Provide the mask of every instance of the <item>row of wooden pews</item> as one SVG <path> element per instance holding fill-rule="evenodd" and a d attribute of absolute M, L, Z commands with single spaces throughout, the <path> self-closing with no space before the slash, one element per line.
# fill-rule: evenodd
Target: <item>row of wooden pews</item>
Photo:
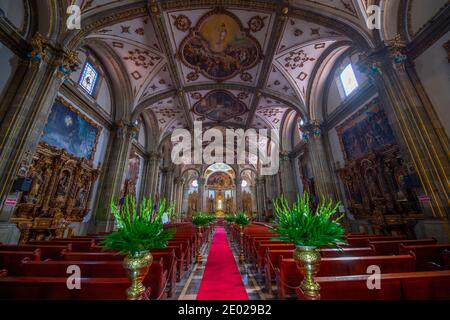
<path fill-rule="evenodd" d="M 27 244 L 15 245 L 0 245 L 0 299 L 57 299 L 94 300 L 126 299 L 126 290 L 130 284 L 122 264 L 125 256 L 112 251 L 105 251 L 99 244 L 105 234 L 83 236 L 75 236 L 69 239 L 55 239 L 44 241 L 31 241 Z M 198 242 L 196 230 L 190 223 L 179 223 L 166 226 L 177 229 L 175 235 L 166 248 L 152 250 L 153 261 L 148 274 L 144 281 L 149 299 L 164 299 L 175 294 L 176 284 L 191 270 Z M 68 277 L 72 274 L 67 271 L 70 266 L 79 266 L 81 273 L 81 289 L 70 290 L 67 285 Z M 208 227 L 203 232 L 200 244 L 204 243 L 212 231 L 212 227 Z"/>
<path fill-rule="evenodd" d="M 450 244 L 437 244 L 436 239 L 409 240 L 402 236 L 389 236 L 358 233 L 354 234 L 348 232 L 346 236 L 347 244 L 340 249 L 324 248 L 319 250 L 322 256 L 321 267 L 316 279 L 321 286 L 321 299 L 450 299 L 450 273 L 449 258 Z M 303 299 L 303 295 L 299 287 L 302 277 L 292 257 L 295 246 L 276 239 L 277 235 L 272 232 L 268 226 L 252 224 L 246 227 L 243 238 L 244 248 L 248 262 L 252 264 L 256 271 L 264 277 L 266 290 L 271 294 L 274 285 L 276 289 L 276 297 L 280 299 L 295 297 Z M 372 273 L 368 274 L 369 266 L 379 266 L 381 273 L 381 290 L 368 290 L 367 282 Z M 229 226 L 230 237 L 235 241 L 239 241 L 239 229 L 234 226 Z"/>

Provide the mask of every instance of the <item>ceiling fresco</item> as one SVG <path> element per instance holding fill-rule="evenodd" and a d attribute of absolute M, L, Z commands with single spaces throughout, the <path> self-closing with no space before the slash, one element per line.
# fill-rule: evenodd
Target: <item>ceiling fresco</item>
<path fill-rule="evenodd" d="M 331 27 L 334 23 L 322 24 L 320 20 L 309 19 L 308 11 L 317 13 L 337 22 L 347 20 L 353 25 L 365 26 L 362 11 L 364 0 L 293 0 L 285 2 L 271 1 L 246 1 L 228 0 L 219 1 L 174 0 L 156 1 L 126 0 L 76 0 L 76 4 L 81 4 L 84 17 L 92 18 L 99 14 L 98 28 L 87 37 L 106 43 L 122 62 L 127 73 L 133 92 L 135 112 L 143 110 L 153 113 L 162 136 L 175 128 L 192 128 L 194 121 L 205 121 L 205 128 L 220 125 L 234 127 L 281 129 L 286 113 L 295 110 L 304 114 L 308 108 L 308 90 L 322 61 L 330 52 L 329 48 L 341 45 L 345 39 L 347 48 L 352 39 Z"/>

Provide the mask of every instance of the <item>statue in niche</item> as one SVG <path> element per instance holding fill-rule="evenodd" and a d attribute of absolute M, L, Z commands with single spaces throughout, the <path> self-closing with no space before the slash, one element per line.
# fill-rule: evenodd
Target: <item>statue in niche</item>
<path fill-rule="evenodd" d="M 64 171 L 61 176 L 57 187 L 56 195 L 59 196 L 65 196 L 67 192 L 67 188 L 69 180 L 69 175 L 67 171 Z"/>
<path fill-rule="evenodd" d="M 31 177 L 32 181 L 32 185 L 29 192 L 27 198 L 26 196 L 26 201 L 29 203 L 36 204 L 40 201 L 41 193 L 41 188 L 44 181 L 43 177 L 42 177 L 41 173 L 37 172 L 35 172 Z"/>
<path fill-rule="evenodd" d="M 83 187 L 82 186 L 78 194 L 77 200 L 75 206 L 79 208 L 82 207 L 83 207 L 87 190 Z"/>
<path fill-rule="evenodd" d="M 193 213 L 197 211 L 198 195 L 197 191 L 194 191 L 188 195 L 188 217 L 191 217 Z"/>
<path fill-rule="evenodd" d="M 377 182 L 377 179 L 373 170 L 368 170 L 366 176 L 366 180 L 368 187 L 369 192 L 372 198 L 372 199 L 376 199 L 383 198 L 380 188 Z"/>
<path fill-rule="evenodd" d="M 252 198 L 251 193 L 247 192 L 243 191 L 245 192 L 242 192 L 242 203 L 243 211 L 248 214 L 250 214 L 253 212 L 252 207 Z"/>

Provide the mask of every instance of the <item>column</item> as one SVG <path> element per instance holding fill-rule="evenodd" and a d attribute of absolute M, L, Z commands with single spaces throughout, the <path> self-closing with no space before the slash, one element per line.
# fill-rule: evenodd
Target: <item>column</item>
<path fill-rule="evenodd" d="M 27 58 L 22 59 L 12 83 L 12 87 L 18 86 L 15 92 L 8 92 L 0 106 L 1 121 L 0 126 L 0 182 L 0 213 L 3 209 L 4 201 L 10 191 L 19 169 L 26 171 L 31 163 L 33 155 L 39 142 L 53 104 L 59 90 L 66 77 L 72 73 L 78 66 L 78 59 L 75 52 L 67 52 L 51 44 L 49 40 L 37 33 L 32 38 L 30 45 L 32 51 L 28 53 Z"/>
<path fill-rule="evenodd" d="M 256 196 L 257 202 L 258 220 L 260 221 L 264 220 L 265 212 L 264 194 L 264 190 L 263 186 L 264 182 L 264 178 L 259 177 L 257 178 L 256 179 Z"/>
<path fill-rule="evenodd" d="M 199 178 L 198 181 L 198 209 L 199 211 L 203 211 L 204 209 L 204 200 L 205 182 L 205 178 Z"/>
<path fill-rule="evenodd" d="M 111 231 L 114 227 L 114 217 L 109 205 L 112 198 L 117 203 L 119 202 L 124 181 L 124 173 L 125 173 L 133 138 L 135 136 L 137 128 L 130 124 L 126 124 L 124 121 L 120 121 L 115 124 L 104 165 L 102 170 L 94 214 L 94 232 Z"/>
<path fill-rule="evenodd" d="M 321 127 L 319 123 L 313 121 L 306 124 L 302 127 L 303 138 L 306 139 L 309 150 L 311 165 L 317 194 L 319 198 L 324 197 L 326 201 L 329 199 L 338 200 L 338 195 L 330 163 L 329 156 L 326 150 Z"/>
<path fill-rule="evenodd" d="M 142 195 L 146 197 L 146 198 L 150 198 L 154 199 L 156 194 L 157 180 L 159 167 L 160 155 L 155 152 L 151 152 L 149 156 L 145 159 L 144 170 L 144 184 L 142 192 Z"/>
<path fill-rule="evenodd" d="M 285 151 L 280 154 L 280 169 L 282 188 L 282 192 L 290 203 L 294 202 L 296 198 L 295 175 L 291 159 Z"/>
<path fill-rule="evenodd" d="M 242 179 L 238 173 L 235 180 L 236 186 L 236 209 L 237 211 L 241 211 L 243 210 L 242 201 Z"/>
<path fill-rule="evenodd" d="M 369 55 L 361 57 L 358 67 L 368 74 L 370 80 L 374 82 L 377 86 L 385 106 L 386 112 L 397 136 L 397 140 L 407 163 L 414 167 L 421 182 L 423 194 L 431 197 L 431 202 L 423 207 L 425 213 L 433 218 L 446 219 L 450 218 L 449 194 L 450 188 L 448 183 L 450 174 L 449 144 L 448 137 L 444 134 L 440 123 L 431 107 L 426 107 L 428 103 L 419 94 L 417 89 L 421 85 L 415 77 L 415 72 L 413 63 L 405 53 L 406 45 L 398 35 L 395 39 L 387 42 L 385 47 Z"/>

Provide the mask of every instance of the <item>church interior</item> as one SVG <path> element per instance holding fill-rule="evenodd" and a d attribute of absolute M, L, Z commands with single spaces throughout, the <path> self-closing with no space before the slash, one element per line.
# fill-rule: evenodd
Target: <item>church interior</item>
<path fill-rule="evenodd" d="M 450 300 L 450 91 L 450 2 L 446 0 L 83 0 L 0 0 L 0 299 L 63 300 L 338 300 Z M 222 139 L 228 131 L 256 133 L 254 143 L 250 138 Z M 259 154 L 269 155 L 276 172 L 265 172 L 269 162 Z M 187 153 L 180 163 L 179 146 L 188 143 Z"/>

